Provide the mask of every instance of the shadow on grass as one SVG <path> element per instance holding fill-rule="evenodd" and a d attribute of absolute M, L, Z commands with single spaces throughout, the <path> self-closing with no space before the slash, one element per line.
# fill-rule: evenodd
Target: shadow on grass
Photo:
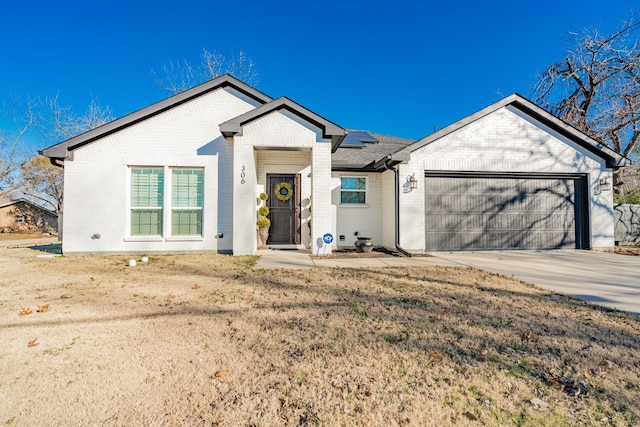
<path fill-rule="evenodd" d="M 584 371 L 595 377 L 606 376 L 606 369 L 624 369 L 629 382 L 625 387 L 640 387 L 638 368 L 628 364 L 640 356 L 640 323 L 637 316 L 601 307 L 515 281 L 499 275 L 464 267 L 437 267 L 292 270 L 284 269 L 257 271 L 251 269 L 251 259 L 235 258 L 231 268 L 221 268 L 216 260 L 204 257 L 195 264 L 182 264 L 179 257 L 159 261 L 157 265 L 122 278 L 133 283 L 137 274 L 144 274 L 146 279 L 168 284 L 166 291 L 181 289 L 185 282 L 174 282 L 173 277 L 188 278 L 189 283 L 198 282 L 202 298 L 187 296 L 183 303 L 161 308 L 148 305 L 124 308 L 127 313 L 0 325 L 7 328 L 50 327 L 67 324 L 102 323 L 151 318 L 200 316 L 214 328 L 224 329 L 231 320 L 251 325 L 256 334 L 252 339 L 273 339 L 276 346 L 291 346 L 283 353 L 297 356 L 331 351 L 357 354 L 359 350 L 374 348 L 398 357 L 423 357 L 428 364 L 448 363 L 456 369 L 498 369 L 530 383 L 542 383 L 549 387 L 566 387 L 566 393 L 579 391 L 578 374 Z M 640 404 L 637 396 L 629 398 L 629 392 L 615 384 L 590 386 L 582 393 L 612 402 L 612 407 L 637 408 Z M 108 291 L 119 294 L 115 298 L 129 298 L 129 290 L 115 285 Z M 64 300 L 66 304 L 87 306 L 87 302 L 80 297 Z M 96 300 L 96 312 L 105 308 Z M 162 300 L 149 300 L 154 306 Z"/>

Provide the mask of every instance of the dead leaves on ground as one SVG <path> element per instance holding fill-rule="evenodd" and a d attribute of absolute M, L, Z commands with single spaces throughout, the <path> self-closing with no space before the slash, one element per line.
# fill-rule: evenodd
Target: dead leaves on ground
<path fill-rule="evenodd" d="M 22 307 L 19 313 L 20 317 L 21 316 L 32 314 L 32 310 L 30 308 L 26 307 Z"/>
<path fill-rule="evenodd" d="M 22 316 L 29 315 L 33 313 L 32 309 L 28 307 L 22 307 L 20 311 L 19 310 L 19 315 Z M 38 305 L 36 312 L 40 313 L 44 313 L 48 311 L 49 311 L 49 304 L 45 304 L 47 305 Z"/>
<path fill-rule="evenodd" d="M 218 379 L 224 377 L 228 375 L 228 371 L 226 370 L 220 370 L 211 375 L 210 376 L 211 379 Z"/>
<path fill-rule="evenodd" d="M 28 342 L 28 346 L 29 348 L 34 347 L 39 345 L 39 343 L 37 341 L 38 338 L 36 338 Z"/>
<path fill-rule="evenodd" d="M 534 342 L 534 343 L 539 341 L 539 336 L 538 336 L 532 331 L 525 331 L 520 334 L 521 341 L 524 342 Z"/>
<path fill-rule="evenodd" d="M 442 353 L 438 350 L 431 350 L 429 353 L 429 364 L 430 366 L 434 366 L 438 364 L 442 361 Z"/>

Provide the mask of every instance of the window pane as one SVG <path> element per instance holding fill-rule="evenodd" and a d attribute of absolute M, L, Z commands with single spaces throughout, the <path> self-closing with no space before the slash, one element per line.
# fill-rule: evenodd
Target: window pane
<path fill-rule="evenodd" d="M 162 231 L 162 209 L 133 209 L 131 212 L 131 235 L 161 235 Z"/>
<path fill-rule="evenodd" d="M 366 193 L 362 191 L 342 191 L 341 194 L 341 199 L 340 203 L 345 204 L 366 204 L 365 195 Z"/>
<path fill-rule="evenodd" d="M 172 212 L 172 235 L 202 235 L 202 210 L 200 209 L 195 210 L 183 209 L 174 209 Z"/>
<path fill-rule="evenodd" d="M 203 207 L 203 169 L 174 169 L 172 173 L 172 207 Z"/>
<path fill-rule="evenodd" d="M 366 177 L 341 177 L 341 188 L 349 190 L 366 190 Z"/>
<path fill-rule="evenodd" d="M 162 207 L 163 203 L 163 168 L 131 168 L 131 207 Z"/>

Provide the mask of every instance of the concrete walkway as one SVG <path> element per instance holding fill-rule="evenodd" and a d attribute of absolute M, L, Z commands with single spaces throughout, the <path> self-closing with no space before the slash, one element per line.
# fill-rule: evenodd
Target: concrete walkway
<path fill-rule="evenodd" d="M 434 257 L 386 257 L 374 258 L 370 257 L 364 258 L 331 258 L 311 257 L 311 251 L 283 250 L 258 250 L 257 255 L 261 256 L 255 267 L 256 269 L 266 269 L 287 268 L 294 269 L 317 268 L 346 268 L 379 267 L 421 266 L 436 265 L 447 265 L 451 266 L 460 265 L 455 261 L 450 261 Z"/>
<path fill-rule="evenodd" d="M 58 243 L 58 237 L 52 237 L 48 238 L 42 238 L 30 239 L 14 240 L 0 241 L 0 247 L 10 247 L 25 246 L 40 245 L 53 244 Z"/>
<path fill-rule="evenodd" d="M 560 293 L 619 310 L 640 314 L 640 257 L 629 256 L 593 251 L 567 250 L 551 251 L 520 251 L 452 252 L 433 252 L 430 257 L 335 258 L 311 258 L 309 251 L 264 250 L 258 252 L 260 259 L 255 267 L 264 269 L 285 268 L 299 269 L 319 267 L 332 268 L 391 267 L 440 265 L 445 266 L 462 266 L 473 267 L 511 277 Z"/>

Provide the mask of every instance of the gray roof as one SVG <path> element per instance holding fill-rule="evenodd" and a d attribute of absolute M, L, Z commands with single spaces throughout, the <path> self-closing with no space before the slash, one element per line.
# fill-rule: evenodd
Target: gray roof
<path fill-rule="evenodd" d="M 332 169 L 337 170 L 352 170 L 359 169 L 375 171 L 385 170 L 385 165 L 391 166 L 409 160 L 409 154 L 401 151 L 416 141 L 414 140 L 385 135 L 359 130 L 348 130 L 348 134 L 342 144 L 332 155 Z"/>
<path fill-rule="evenodd" d="M 631 163 L 629 159 L 620 154 L 598 141 L 553 115 L 517 93 L 509 96 L 428 136 L 407 147 L 403 152 L 410 153 L 431 143 L 469 124 L 506 106 L 512 106 L 552 129 L 606 161 L 607 167 L 614 168 L 626 166 Z"/>
<path fill-rule="evenodd" d="M 15 199 L 11 199 L 4 197 L 0 197 L 0 208 L 2 208 L 16 204 L 23 203 L 27 204 L 35 208 L 43 211 L 53 216 L 57 216 L 56 212 L 51 210 L 47 209 L 40 205 L 30 201 L 24 198 Z"/>
<path fill-rule="evenodd" d="M 49 158 L 66 159 L 71 151 L 151 117 L 166 111 L 220 88 L 232 87 L 250 98 L 264 104 L 273 100 L 270 97 L 230 75 L 225 74 L 185 91 L 170 97 L 137 111 L 93 129 L 43 150 L 39 153 Z"/>
<path fill-rule="evenodd" d="M 332 142 L 332 151 L 335 151 L 345 137 L 345 129 L 322 117 L 289 99 L 285 97 L 281 97 L 273 101 L 267 103 L 229 120 L 219 125 L 221 133 L 227 137 L 237 134 L 242 134 L 242 127 L 248 123 L 275 111 L 284 109 L 292 113 L 306 121 L 316 126 L 322 130 L 324 138 L 330 138 Z"/>

